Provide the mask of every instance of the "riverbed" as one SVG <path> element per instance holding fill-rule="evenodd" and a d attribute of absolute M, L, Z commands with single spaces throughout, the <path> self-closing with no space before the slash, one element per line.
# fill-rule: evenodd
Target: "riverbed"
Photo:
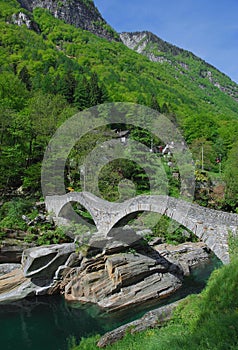
<path fill-rule="evenodd" d="M 102 334 L 130 321 L 140 317 L 147 311 L 169 303 L 184 297 L 189 294 L 194 293 L 198 293 L 204 288 L 209 277 L 212 271 L 222 264 L 214 255 L 210 260 L 202 265 L 198 268 L 194 268 L 190 276 L 185 278 L 183 285 L 174 295 L 164 300 L 142 308 L 137 307 L 122 313 L 110 314 L 101 311 L 97 306 L 93 305 L 66 302 L 62 296 L 44 296 L 24 299 L 24 300 L 5 305 L 0 305 L 0 332 L 1 348 L 5 350 L 25 350 L 29 349 L 34 350 L 67 350 L 73 337 L 78 341 L 83 337 L 88 337 L 97 333 Z"/>

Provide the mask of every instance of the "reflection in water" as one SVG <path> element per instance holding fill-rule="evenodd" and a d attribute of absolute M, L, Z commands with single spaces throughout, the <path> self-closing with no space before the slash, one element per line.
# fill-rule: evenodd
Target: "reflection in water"
<path fill-rule="evenodd" d="M 98 318 L 90 313 L 90 308 L 72 308 L 66 303 L 62 297 L 58 296 L 52 297 L 44 297 L 30 298 L 23 301 L 14 303 L 7 305 L 1 305 L 0 310 L 0 336 L 2 349 L 16 349 L 20 350 L 27 349 L 42 350 L 67 349 L 67 339 L 71 336 L 81 337 L 97 333 L 103 333 L 103 329 Z"/>
<path fill-rule="evenodd" d="M 0 330 L 1 348 L 5 350 L 25 350 L 29 349 L 34 350 L 64 350 L 68 349 L 68 341 L 73 336 L 78 340 L 82 337 L 86 337 L 98 333 L 102 334 L 122 324 L 133 320 L 143 315 L 145 311 L 176 300 L 185 296 L 191 293 L 197 293 L 203 288 L 212 270 L 219 265 L 219 262 L 214 256 L 210 262 L 194 270 L 192 274 L 184 283 L 182 288 L 174 295 L 165 301 L 144 307 L 139 307 L 128 310 L 122 313 L 111 314 L 102 313 L 99 308 L 93 305 L 74 303 L 67 303 L 62 296 L 44 296 L 31 298 L 5 305 L 0 305 Z"/>

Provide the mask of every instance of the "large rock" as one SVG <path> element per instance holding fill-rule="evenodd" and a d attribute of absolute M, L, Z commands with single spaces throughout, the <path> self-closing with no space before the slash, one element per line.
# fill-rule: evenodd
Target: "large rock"
<path fill-rule="evenodd" d="M 46 294 L 48 290 L 52 287 L 53 281 L 49 279 L 45 278 L 40 278 L 30 279 L 25 277 L 23 273 L 22 269 L 16 269 L 0 277 L 0 303 L 7 303 L 21 299 L 22 299 L 28 296 Z"/>
<path fill-rule="evenodd" d="M 133 252 L 121 253 L 109 255 L 100 254 L 96 257 L 84 260 L 80 267 L 72 269 L 66 278 L 67 282 L 64 292 L 66 300 L 75 301 L 97 303 L 100 307 L 109 311 L 121 310 L 136 305 L 150 301 L 164 298 L 175 292 L 182 284 L 183 274 L 179 266 L 169 262 L 154 251 L 154 256 L 148 256 Z"/>
<path fill-rule="evenodd" d="M 33 278 L 44 277 L 53 278 L 59 266 L 64 265 L 67 260 L 71 254 L 75 252 L 75 243 L 70 243 L 68 244 L 57 244 L 32 248 L 25 250 L 22 256 L 22 262 L 23 272 L 25 277 L 35 277 Z"/>
<path fill-rule="evenodd" d="M 5 264 L 0 264 L 0 276 L 1 276 L 10 272 L 14 270 L 19 269 L 21 268 L 21 264 L 11 263 L 3 263 Z"/>
<path fill-rule="evenodd" d="M 207 247 L 203 242 L 199 242 L 195 243 L 188 242 L 181 244 L 177 245 L 165 244 L 161 244 L 154 246 L 154 249 L 162 256 L 172 263 L 178 263 L 183 269 L 184 275 L 189 276 L 192 268 L 198 266 L 198 265 L 208 261 L 210 257 L 210 251 Z"/>
<path fill-rule="evenodd" d="M 167 321 L 171 319 L 172 313 L 177 306 L 182 300 L 170 304 L 148 312 L 141 318 L 131 322 L 113 330 L 113 331 L 108 332 L 101 337 L 97 344 L 98 347 L 102 348 L 112 344 L 121 339 L 129 332 L 131 334 L 143 331 L 150 328 L 154 328 L 163 325 Z"/>
<path fill-rule="evenodd" d="M 191 267 L 207 259 L 209 255 L 204 244 L 199 243 L 195 244 L 191 243 L 177 246 L 159 245 L 153 248 L 138 240 L 133 248 L 126 242 L 117 241 L 113 238 L 107 240 L 102 239 L 95 241 L 95 237 L 89 237 L 88 244 L 84 240 L 68 244 L 57 244 L 49 246 L 36 247 L 25 250 L 22 259 L 22 269 L 14 269 L 20 265 L 4 264 L 0 266 L 0 290 L 0 302 L 6 302 L 23 298 L 30 295 L 52 294 L 61 291 L 67 300 L 96 303 L 101 307 L 109 311 L 121 310 L 135 305 L 151 303 L 159 299 L 167 297 L 181 286 L 184 274 L 188 274 Z"/>
<path fill-rule="evenodd" d="M 56 244 L 54 245 L 30 248 L 25 250 L 22 257 L 22 266 L 17 264 L 4 264 L 0 265 L 0 303 L 4 302 L 5 303 L 18 300 L 33 295 L 38 295 L 51 294 L 55 291 L 58 291 L 57 286 L 64 270 L 75 264 L 80 264 L 80 255 L 75 253 L 75 244 Z"/>
<path fill-rule="evenodd" d="M 29 279 L 25 278 L 21 269 L 16 269 L 7 274 L 2 275 L 0 278 L 0 301 L 10 301 L 18 299 L 19 297 L 21 298 L 26 296 L 30 294 L 31 292 L 32 291 L 28 292 L 31 282 Z"/>
<path fill-rule="evenodd" d="M 63 0 L 59 1 L 51 0 L 18 0 L 22 7 L 29 11 L 33 11 L 36 7 L 44 8 L 50 11 L 53 16 L 62 20 L 67 23 L 91 32 L 101 37 L 106 38 L 110 40 L 115 40 L 120 41 L 119 36 L 115 36 L 116 32 L 114 33 L 110 27 L 105 21 L 102 17 L 98 10 L 95 6 L 93 1 L 77 0 Z"/>

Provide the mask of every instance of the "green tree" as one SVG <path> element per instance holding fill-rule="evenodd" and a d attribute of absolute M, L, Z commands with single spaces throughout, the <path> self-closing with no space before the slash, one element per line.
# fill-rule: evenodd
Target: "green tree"
<path fill-rule="evenodd" d="M 26 102 L 28 96 L 28 92 L 24 83 L 20 80 L 13 73 L 7 72 L 1 72 L 0 77 L 0 104 L 6 108 L 10 109 L 21 110 L 24 106 Z"/>
<path fill-rule="evenodd" d="M 89 107 L 90 107 L 89 94 L 89 85 L 87 80 L 85 76 L 80 76 L 77 81 L 76 87 L 74 93 L 74 103 L 75 105 L 79 110 L 83 110 Z"/>
<path fill-rule="evenodd" d="M 24 65 L 22 69 L 21 69 L 19 73 L 19 77 L 21 80 L 25 85 L 27 89 L 28 90 L 30 91 L 32 87 L 31 77 L 29 73 L 28 68 Z"/>
<path fill-rule="evenodd" d="M 99 82 L 97 74 L 94 71 L 89 81 L 89 96 L 90 106 L 93 106 L 104 102 L 103 99 L 103 94 L 101 89 L 99 85 Z"/>
<path fill-rule="evenodd" d="M 207 140 L 203 137 L 193 140 L 193 141 L 190 146 L 190 149 L 193 155 L 193 158 L 195 162 L 195 164 L 198 169 L 207 170 L 207 171 L 212 170 L 217 170 L 216 163 L 216 156 L 217 154 L 215 150 L 214 151 L 214 146 L 212 142 Z"/>
<path fill-rule="evenodd" d="M 166 114 L 170 113 L 169 112 L 168 104 L 164 102 L 161 108 L 161 113 Z"/>
<path fill-rule="evenodd" d="M 228 155 L 228 158 L 225 165 L 224 178 L 226 185 L 225 199 L 229 210 L 229 208 L 237 212 L 238 206 L 238 142 L 236 142 L 233 147 L 230 151 Z"/>

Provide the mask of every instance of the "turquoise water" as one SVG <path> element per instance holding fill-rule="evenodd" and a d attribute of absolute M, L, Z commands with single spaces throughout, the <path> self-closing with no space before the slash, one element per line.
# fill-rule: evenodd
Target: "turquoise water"
<path fill-rule="evenodd" d="M 185 280 L 182 288 L 174 295 L 165 301 L 141 308 L 133 309 L 120 314 L 109 315 L 100 311 L 96 306 L 83 305 L 78 303 L 71 304 L 66 302 L 62 296 L 45 296 L 29 298 L 22 301 L 0 306 L 0 333 L 1 349 L 8 350 L 67 350 L 69 341 L 74 336 L 78 342 L 81 337 L 87 337 L 98 333 L 102 334 L 122 324 L 140 317 L 145 311 L 173 301 L 183 297 L 191 293 L 198 293 L 203 289 L 209 276 L 213 269 L 219 265 L 219 261 L 213 257 L 210 262 L 194 270 L 191 276 Z"/>

